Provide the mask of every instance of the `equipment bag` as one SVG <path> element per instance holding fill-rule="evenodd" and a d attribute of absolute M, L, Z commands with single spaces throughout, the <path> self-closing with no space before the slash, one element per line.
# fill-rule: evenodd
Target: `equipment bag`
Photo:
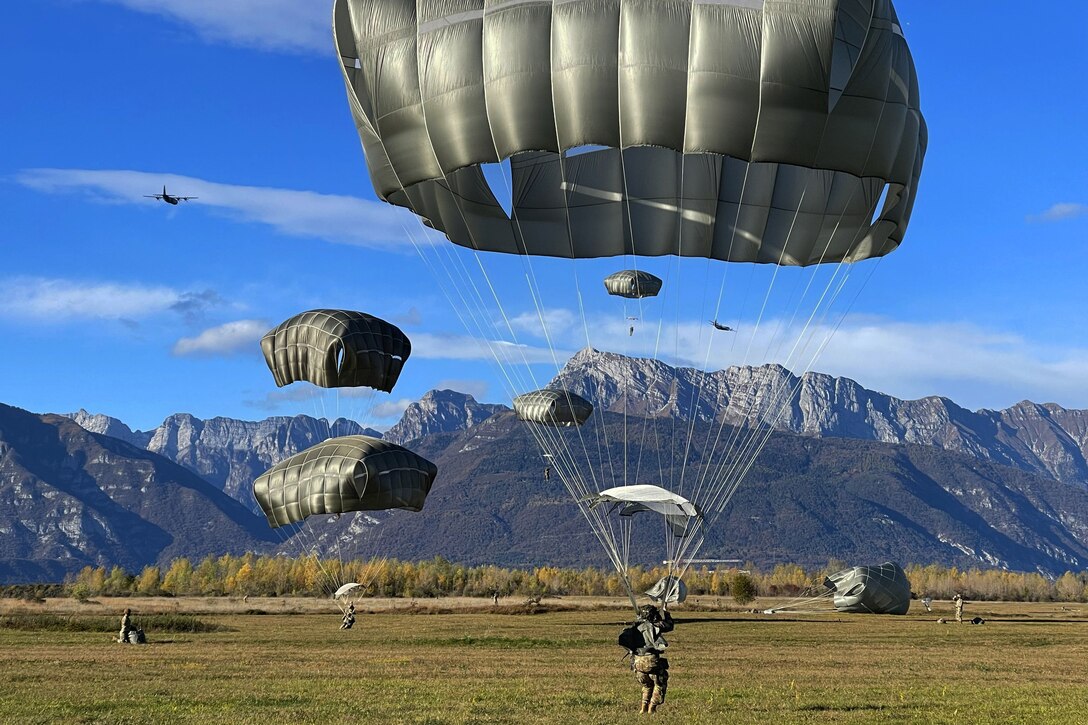
<path fill-rule="evenodd" d="M 629 651 L 633 652 L 644 645 L 644 639 L 636 624 L 622 630 L 618 637 L 617 643 Z"/>

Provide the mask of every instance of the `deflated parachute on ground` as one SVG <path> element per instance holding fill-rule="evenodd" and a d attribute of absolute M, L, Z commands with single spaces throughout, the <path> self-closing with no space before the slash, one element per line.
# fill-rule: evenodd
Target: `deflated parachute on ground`
<path fill-rule="evenodd" d="M 517 396 L 513 400 L 513 407 L 519 420 L 552 426 L 568 426 L 581 425 L 589 418 L 593 411 L 593 405 L 583 398 L 569 391 L 564 390 L 542 389 Z"/>
<path fill-rule="evenodd" d="M 622 270 L 607 276 L 604 280 L 604 284 L 607 291 L 611 295 L 634 299 L 657 296 L 662 288 L 663 281 L 655 275 L 639 270 Z"/>
<path fill-rule="evenodd" d="M 279 388 L 302 379 L 323 388 L 365 386 L 386 392 L 391 392 L 411 351 L 411 342 L 399 328 L 381 319 L 361 312 L 333 309 L 317 309 L 295 315 L 265 334 L 261 341 L 262 352 Z"/>
<path fill-rule="evenodd" d="M 254 481 L 254 495 L 273 528 L 301 521 L 314 514 L 337 514 L 356 511 L 394 509 L 421 510 L 437 473 L 437 467 L 431 462 L 404 448 L 380 439 L 359 435 L 329 439 L 280 462 Z"/>
<path fill-rule="evenodd" d="M 567 0 L 335 0 L 334 29 L 350 106 L 378 197 L 411 210 L 458 245 L 480 250 L 579 258 L 627 254 L 696 256 L 731 261 L 799 265 L 858 260 L 887 254 L 900 244 L 910 219 L 927 140 L 913 61 L 891 0 Z M 512 213 L 508 215 L 489 186 L 480 165 L 510 159 Z"/>
<path fill-rule="evenodd" d="M 897 563 L 886 562 L 878 566 L 860 566 L 847 569 L 828 576 L 824 582 L 824 586 L 833 591 L 834 603 L 837 611 L 844 612 L 883 614 L 906 614 L 909 608 L 911 595 L 910 583 L 904 571 Z"/>

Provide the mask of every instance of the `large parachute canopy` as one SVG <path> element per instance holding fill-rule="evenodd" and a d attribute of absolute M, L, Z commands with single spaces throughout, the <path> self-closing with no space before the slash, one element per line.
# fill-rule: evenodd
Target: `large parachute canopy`
<path fill-rule="evenodd" d="M 479 250 L 579 258 L 625 254 L 698 256 L 723 260 L 805 265 L 882 256 L 898 247 L 910 220 L 927 140 L 913 61 L 890 0 L 585 0 L 542 2 L 499 0 L 335 0 L 334 29 L 351 108 L 376 193 L 383 200 L 410 209 L 457 244 Z M 512 209 L 508 215 L 489 186 L 480 165 L 510 159 Z M 562 156 L 587 145 L 598 149 Z"/>
<path fill-rule="evenodd" d="M 304 380 L 323 388 L 365 386 L 386 392 L 391 392 L 411 351 L 411 342 L 399 328 L 381 319 L 362 312 L 334 309 L 314 309 L 291 317 L 264 335 L 260 343 L 265 359 L 279 387 Z"/>
<path fill-rule="evenodd" d="M 904 571 L 897 563 L 886 562 L 878 566 L 857 566 L 829 575 L 824 582 L 825 587 L 833 592 L 834 604 L 837 611 L 844 612 L 882 614 L 907 614 L 910 605 L 911 593 L 910 583 Z"/>
<path fill-rule="evenodd" d="M 583 425 L 593 412 L 593 405 L 583 398 L 569 391 L 563 390 L 542 389 L 523 394 L 514 398 L 513 405 L 517 417 L 521 420 L 547 426 L 566 426 Z"/>
<path fill-rule="evenodd" d="M 254 495 L 273 528 L 301 521 L 314 514 L 339 514 L 348 512 L 392 509 L 421 510 L 437 473 L 437 466 L 409 450 L 383 440 L 366 436 L 356 435 L 329 439 L 278 463 L 254 481 Z"/>
<path fill-rule="evenodd" d="M 611 295 L 634 299 L 656 296 L 661 290 L 663 282 L 660 278 L 647 272 L 638 270 L 621 270 L 605 277 L 604 284 L 607 291 Z"/>
<path fill-rule="evenodd" d="M 595 497 L 640 477 L 647 429 L 645 420 L 712 408 L 711 425 L 690 416 L 670 444 L 676 456 L 657 456 L 658 476 L 676 495 L 699 501 L 707 518 L 690 517 L 700 531 L 720 514 L 760 453 L 792 393 L 789 383 L 758 384 L 760 358 L 791 368 L 813 362 L 840 321 L 830 315 L 854 262 L 887 255 L 903 241 L 915 202 L 927 141 L 914 64 L 891 0 L 334 0 L 334 34 L 350 106 L 376 195 L 407 210 L 474 257 L 470 263 L 446 244 L 430 267 L 445 274 L 457 316 L 487 346 L 502 370 L 517 411 L 603 545 L 635 603 L 628 573 L 629 542 L 605 505 L 590 508 Z M 657 380 L 612 377 L 619 365 L 585 376 L 598 390 L 554 379 L 544 391 L 539 381 L 523 334 L 546 342 L 555 366 L 576 343 L 571 328 L 584 332 L 583 348 L 593 349 L 595 335 L 641 353 L 707 367 L 714 344 L 735 346 L 727 359 L 752 371 L 751 384 L 728 392 L 741 420 L 715 416 L 724 400 L 702 385 L 674 390 L 651 411 L 644 404 Z M 614 269 L 662 271 L 653 310 L 642 310 L 643 281 L 608 292 L 639 300 L 640 333 L 654 325 L 647 315 L 661 314 L 655 335 L 636 335 L 624 300 L 618 326 L 597 318 L 579 280 L 598 281 Z M 672 537 L 666 529 L 668 558 L 681 576 L 704 537 Z M 523 317 L 501 296 L 523 277 L 535 308 Z M 703 335 L 710 315 L 746 332 L 742 335 Z M 741 275 L 768 283 L 746 309 Z M 581 324 L 554 332 L 576 305 Z M 493 165 L 502 170 L 505 188 L 491 187 Z M 526 319 L 539 320 L 542 335 L 527 331 Z M 415 245 L 424 259 L 433 245 Z M 607 400 L 611 385 L 623 400 Z M 777 286 L 786 303 L 771 298 Z"/>

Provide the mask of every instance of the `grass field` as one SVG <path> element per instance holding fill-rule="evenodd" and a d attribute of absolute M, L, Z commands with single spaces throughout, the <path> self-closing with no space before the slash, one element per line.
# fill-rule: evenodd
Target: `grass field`
<path fill-rule="evenodd" d="M 349 632 L 338 631 L 339 614 L 327 601 L 278 599 L 241 601 L 222 598 L 22 602 L 0 602 L 0 666 L 0 722 L 335 723 L 615 723 L 637 718 L 639 692 L 615 639 L 628 611 L 608 600 L 545 600 L 572 609 L 531 615 L 503 613 L 524 609 L 509 602 L 495 610 L 483 600 L 363 601 L 359 623 Z M 937 625 L 935 618 L 951 611 L 947 603 L 938 603 L 934 614 L 881 617 L 860 615 L 772 616 L 726 611 L 676 610 L 678 627 L 670 637 L 671 680 L 667 703 L 654 720 L 680 723 L 1088 723 L 1088 609 L 1051 604 L 969 604 L 967 614 L 987 617 L 986 625 Z M 113 644 L 105 631 L 46 631 L 33 625 L 75 615 L 113 629 L 121 608 L 133 605 L 136 624 L 155 613 L 195 613 L 196 619 L 225 629 L 206 633 L 148 631 L 149 646 Z"/>

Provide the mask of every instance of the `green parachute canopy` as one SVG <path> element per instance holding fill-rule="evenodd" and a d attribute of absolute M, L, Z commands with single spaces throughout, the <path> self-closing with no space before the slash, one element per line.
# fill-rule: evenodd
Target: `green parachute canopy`
<path fill-rule="evenodd" d="M 658 277 L 645 271 L 635 270 L 621 270 L 605 277 L 604 284 L 608 294 L 633 299 L 658 296 L 664 282 Z"/>
<path fill-rule="evenodd" d="M 927 141 L 913 61 L 891 0 L 543 0 L 335 0 L 334 33 L 352 112 L 376 193 L 383 200 L 410 209 L 456 244 L 479 250 L 579 258 L 634 254 L 708 257 L 721 260 L 796 265 L 858 260 L 887 254 L 901 243 L 911 215 Z M 483 174 L 482 165 L 510 159 L 511 213 L 503 209 Z"/>
<path fill-rule="evenodd" d="M 411 351 L 411 344 L 407 336 L 397 327 L 381 319 L 362 312 L 334 309 L 315 309 L 293 316 L 265 334 L 261 341 L 262 352 L 278 386 L 282 387 L 297 381 L 306 381 L 323 388 L 366 386 L 385 392 L 391 392 Z"/>
<path fill-rule="evenodd" d="M 273 528 L 301 521 L 314 514 L 338 514 L 357 511 L 394 509 L 421 510 L 437 473 L 437 466 L 409 450 L 383 440 L 361 435 L 332 438 L 281 461 L 256 479 L 253 485 L 254 496 Z"/>
<path fill-rule="evenodd" d="M 543 389 L 516 396 L 513 401 L 513 406 L 518 419 L 543 425 L 554 426 L 569 426 L 582 425 L 593 412 L 593 405 L 578 395 L 566 390 Z"/>

